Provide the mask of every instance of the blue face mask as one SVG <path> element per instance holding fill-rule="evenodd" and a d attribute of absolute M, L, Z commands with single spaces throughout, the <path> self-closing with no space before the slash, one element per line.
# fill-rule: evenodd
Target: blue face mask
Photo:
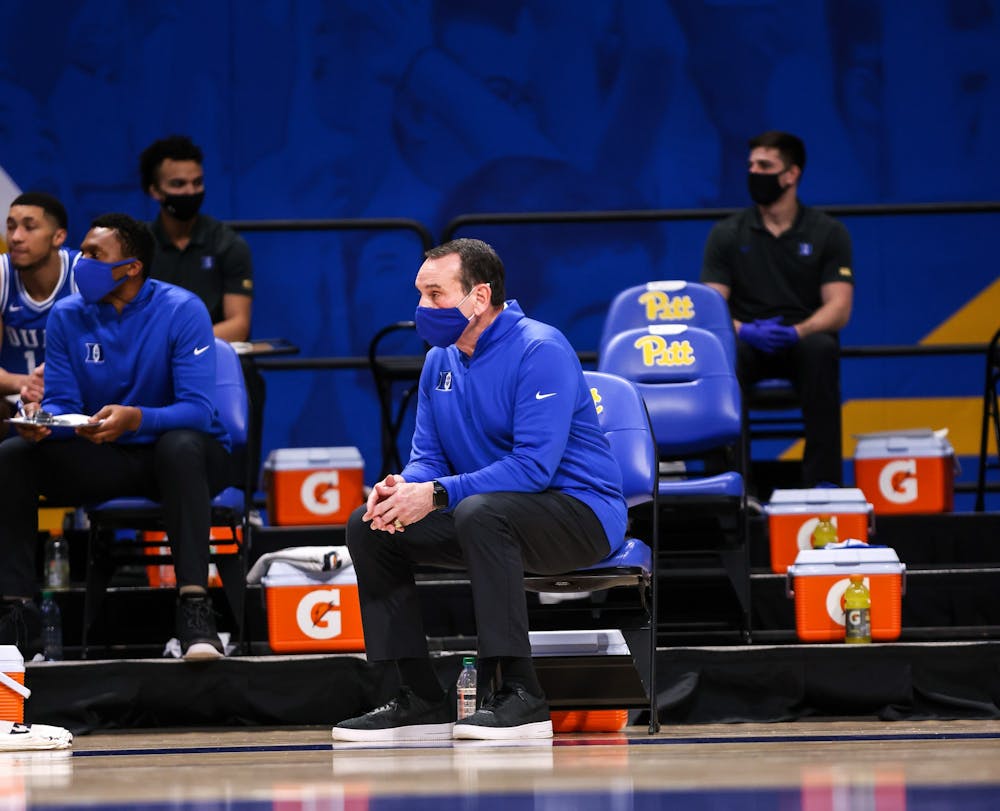
<path fill-rule="evenodd" d="M 418 335 L 427 343 L 436 347 L 446 347 L 455 343 L 460 337 L 466 328 L 472 316 L 467 317 L 461 312 L 460 307 L 471 295 L 471 290 L 456 306 L 448 308 L 440 308 L 417 306 L 415 314 L 415 325 Z"/>
<path fill-rule="evenodd" d="M 127 276 L 116 280 L 113 275 L 113 269 L 136 261 L 136 258 L 128 258 L 115 263 L 110 263 L 86 257 L 80 257 L 74 268 L 74 276 L 77 287 L 84 301 L 90 304 L 98 303 L 107 295 L 124 282 Z"/>

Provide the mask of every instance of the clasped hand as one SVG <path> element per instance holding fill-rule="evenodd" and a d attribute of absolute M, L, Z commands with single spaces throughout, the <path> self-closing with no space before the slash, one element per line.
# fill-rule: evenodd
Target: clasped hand
<path fill-rule="evenodd" d="M 781 324 L 781 317 L 777 316 L 769 319 L 759 319 L 755 321 L 743 323 L 738 333 L 739 338 L 755 348 L 768 354 L 787 348 L 798 342 L 800 336 L 794 326 L 788 326 Z"/>
<path fill-rule="evenodd" d="M 407 483 L 399 474 L 390 474 L 382 481 L 376 484 L 369 495 L 362 520 L 371 522 L 371 529 L 385 531 L 391 534 L 404 531 L 405 527 L 422 519 L 433 509 L 433 486 L 432 482 L 418 483 Z"/>

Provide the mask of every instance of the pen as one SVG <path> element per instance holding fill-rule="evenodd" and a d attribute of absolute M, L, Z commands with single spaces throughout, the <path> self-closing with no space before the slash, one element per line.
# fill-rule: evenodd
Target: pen
<path fill-rule="evenodd" d="M 15 403 L 18 414 L 23 418 L 28 419 L 24 409 L 22 401 L 19 398 Z"/>

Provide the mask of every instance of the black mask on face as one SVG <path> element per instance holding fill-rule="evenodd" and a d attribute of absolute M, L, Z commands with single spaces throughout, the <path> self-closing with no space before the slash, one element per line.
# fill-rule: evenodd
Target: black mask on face
<path fill-rule="evenodd" d="M 198 193 L 181 195 L 173 194 L 166 194 L 164 199 L 161 203 L 161 208 L 179 221 L 188 221 L 197 216 L 204 198 L 204 191 Z"/>
<path fill-rule="evenodd" d="M 785 190 L 780 184 L 779 178 L 782 173 L 770 174 L 755 173 L 751 172 L 748 176 L 748 187 L 751 200 L 760 205 L 771 205 L 779 199 Z"/>

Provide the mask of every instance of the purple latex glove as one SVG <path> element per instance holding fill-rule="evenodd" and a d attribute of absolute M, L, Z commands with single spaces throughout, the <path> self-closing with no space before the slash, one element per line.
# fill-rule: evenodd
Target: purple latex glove
<path fill-rule="evenodd" d="M 759 319 L 755 321 L 743 323 L 738 333 L 739 338 L 760 351 L 770 354 L 785 345 L 780 342 L 779 334 L 774 331 L 785 329 L 777 322 L 781 320 L 780 316 L 769 319 Z"/>
<path fill-rule="evenodd" d="M 797 343 L 799 339 L 799 335 L 794 326 L 787 326 L 780 324 L 776 324 L 770 328 L 770 334 L 777 349 L 785 349 Z"/>

